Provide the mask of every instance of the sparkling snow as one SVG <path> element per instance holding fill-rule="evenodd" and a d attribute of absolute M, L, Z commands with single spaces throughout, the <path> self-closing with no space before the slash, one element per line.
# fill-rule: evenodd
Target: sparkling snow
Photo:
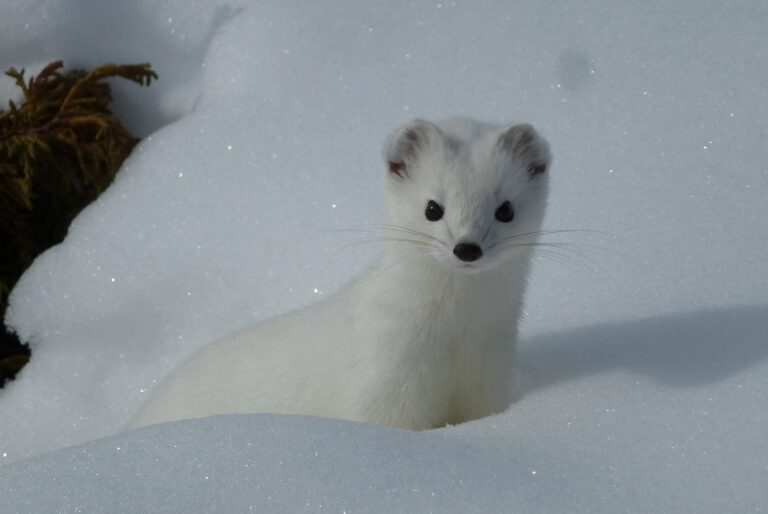
<path fill-rule="evenodd" d="M 414 2 L 165 0 L 122 2 L 42 0 L 6 0 L 0 20 L 0 65 L 36 69 L 59 57 L 69 66 L 151 61 L 161 78 L 148 89 L 116 83 L 117 111 L 144 139 L 106 193 L 75 220 L 64 243 L 41 255 L 13 292 L 6 322 L 33 346 L 33 361 L 0 393 L 0 476 L 0 495 L 8 512 L 274 511 L 391 512 L 760 512 L 768 509 L 768 272 L 768 174 L 766 169 L 768 10 L 763 2 L 535 2 Z M 219 417 L 119 433 L 153 388 L 189 353 L 229 331 L 322 298 L 369 265 L 378 251 L 340 230 L 380 221 L 381 146 L 389 131 L 412 117 L 439 118 L 460 114 L 496 121 L 532 121 L 549 139 L 553 148 L 552 193 L 546 228 L 597 230 L 546 239 L 578 244 L 537 261 L 522 329 L 520 400 L 499 416 L 421 434 L 334 420 L 266 415 Z M 0 97 L 15 94 L 9 80 L 1 80 Z"/>

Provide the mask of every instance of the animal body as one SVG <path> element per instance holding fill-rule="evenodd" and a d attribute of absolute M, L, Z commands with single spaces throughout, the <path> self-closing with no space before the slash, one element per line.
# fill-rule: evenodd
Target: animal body
<path fill-rule="evenodd" d="M 153 394 L 131 426 L 227 413 L 262 412 L 327 416 L 413 429 L 426 429 L 465 421 L 504 411 L 509 404 L 517 331 L 532 251 L 544 216 L 551 158 L 547 142 L 528 124 L 497 126 L 464 118 L 435 123 L 416 119 L 396 131 L 386 143 L 384 193 L 389 219 L 378 229 L 386 247 L 379 262 L 340 292 L 304 309 L 283 315 L 215 342 L 186 361 Z"/>

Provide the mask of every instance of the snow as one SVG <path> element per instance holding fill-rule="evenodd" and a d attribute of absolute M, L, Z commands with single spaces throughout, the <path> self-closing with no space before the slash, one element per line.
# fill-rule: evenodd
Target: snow
<path fill-rule="evenodd" d="M 79 10 L 60 0 L 8 0 L 0 24 L 0 65 L 35 69 L 57 57 L 70 66 L 151 61 L 162 77 L 147 90 L 120 83 L 116 109 L 144 139 L 106 193 L 75 220 L 64 243 L 41 255 L 15 288 L 6 322 L 33 346 L 33 359 L 17 380 L 0 392 L 0 490 L 11 512 L 82 511 L 242 511 L 248 508 L 290 511 L 756 512 L 768 510 L 768 407 L 768 298 L 765 153 L 768 69 L 758 63 L 768 47 L 768 10 L 762 2 L 479 2 L 219 1 L 142 0 L 121 3 L 79 0 Z M 521 398 L 502 415 L 419 434 L 333 420 L 263 415 L 220 417 L 118 433 L 154 386 L 192 351 L 230 331 L 316 300 L 339 286 L 375 259 L 376 250 L 337 230 L 379 222 L 380 149 L 388 132 L 412 117 L 439 118 L 459 114 L 495 121 L 529 120 L 548 138 L 553 149 L 552 190 L 546 228 L 599 230 L 549 239 L 584 244 L 538 262 L 531 280 L 520 351 Z M 0 96 L 14 94 L 5 79 Z"/>

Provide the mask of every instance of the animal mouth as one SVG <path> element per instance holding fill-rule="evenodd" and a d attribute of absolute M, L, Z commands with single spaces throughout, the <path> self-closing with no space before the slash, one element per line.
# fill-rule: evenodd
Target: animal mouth
<path fill-rule="evenodd" d="M 486 268 L 476 263 L 467 263 L 461 262 L 453 266 L 455 270 L 460 273 L 466 273 L 471 274 L 483 271 Z"/>

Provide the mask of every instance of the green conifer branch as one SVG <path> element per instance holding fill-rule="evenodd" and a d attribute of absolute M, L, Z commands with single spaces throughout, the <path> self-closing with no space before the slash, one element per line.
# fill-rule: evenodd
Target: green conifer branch
<path fill-rule="evenodd" d="M 14 79 L 23 96 L 22 103 L 9 101 L 8 109 L 0 112 L 0 243 L 0 320 L 7 306 L 7 296 L 20 275 L 40 252 L 61 241 L 70 222 L 81 209 L 96 198 L 110 183 L 123 161 L 131 152 L 137 141 L 110 111 L 111 89 L 105 78 L 121 77 L 147 87 L 157 76 L 148 63 L 123 65 L 106 64 L 87 72 L 83 70 L 62 71 L 63 61 L 52 61 L 35 76 L 25 78 L 25 70 L 9 69 L 5 74 Z M 11 375 L 2 363 L 18 363 L 25 360 L 4 358 L 3 343 L 0 337 L 0 386 L 4 378 Z"/>

